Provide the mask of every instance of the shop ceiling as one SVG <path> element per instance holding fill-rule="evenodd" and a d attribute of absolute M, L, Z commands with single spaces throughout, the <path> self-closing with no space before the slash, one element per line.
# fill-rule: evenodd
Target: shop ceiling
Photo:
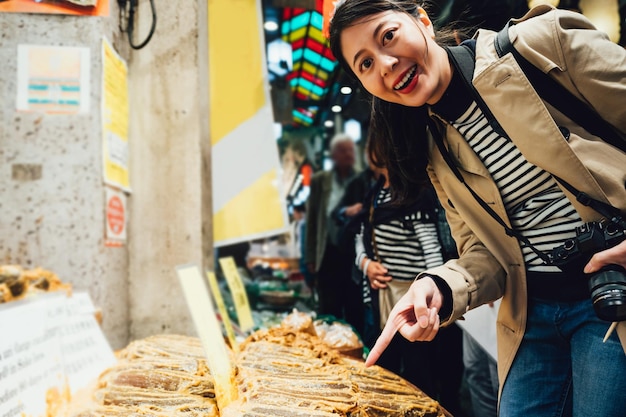
<path fill-rule="evenodd" d="M 322 34 L 323 16 L 323 0 L 262 0 L 269 74 L 275 118 L 279 122 L 292 128 L 316 126 L 322 127 L 326 121 L 334 120 L 334 112 L 340 112 L 344 120 L 355 119 L 366 125 L 369 114 L 368 97 L 351 78 L 343 72 L 330 51 L 327 40 Z M 482 27 L 500 29 L 511 16 L 522 16 L 535 1 L 519 0 L 436 0 L 429 2 L 429 12 L 436 26 L 443 26 L 453 22 L 459 22 L 468 28 Z M 552 0 L 552 4 L 560 8 L 579 10 L 579 0 Z M 622 40 L 624 40 L 626 0 L 618 0 L 620 7 L 620 20 L 622 27 Z"/>

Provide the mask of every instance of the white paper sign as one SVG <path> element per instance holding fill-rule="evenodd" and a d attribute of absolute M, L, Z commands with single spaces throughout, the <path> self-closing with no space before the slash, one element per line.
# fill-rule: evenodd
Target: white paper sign
<path fill-rule="evenodd" d="M 111 348 L 94 316 L 95 308 L 89 295 L 83 292 L 75 294 L 71 297 L 59 301 L 64 305 L 66 312 L 65 319 L 60 327 L 61 331 L 60 345 L 65 373 L 68 379 L 69 386 L 72 393 L 85 386 L 99 376 L 102 371 L 114 365 L 117 361 Z"/>
<path fill-rule="evenodd" d="M 90 49 L 86 47 L 54 46 L 44 45 L 30 45 L 20 44 L 18 48 L 17 95 L 16 106 L 17 110 L 28 111 L 40 111 L 46 113 L 77 114 L 88 114 L 90 107 Z"/>
<path fill-rule="evenodd" d="M 94 316 L 94 308 L 87 293 L 78 293 L 69 298 L 60 294 L 47 294 L 20 301 L 0 305 L 0 417 L 42 416 L 46 414 L 46 393 L 54 388 L 63 393 L 67 386 L 72 394 L 97 377 L 104 370 L 116 363 L 116 359 Z"/>
<path fill-rule="evenodd" d="M 237 398 L 237 388 L 234 382 L 234 371 L 226 345 L 208 292 L 199 268 L 194 265 L 181 265 L 176 267 L 176 271 L 197 332 L 202 344 L 213 377 L 215 381 L 215 392 L 218 408 L 222 410 Z"/>
<path fill-rule="evenodd" d="M 456 322 L 463 330 L 468 332 L 476 341 L 484 349 L 495 359 L 497 359 L 496 322 L 501 299 L 494 302 L 494 306 L 484 305 L 471 310 L 463 315 L 466 320 L 457 320 Z"/>

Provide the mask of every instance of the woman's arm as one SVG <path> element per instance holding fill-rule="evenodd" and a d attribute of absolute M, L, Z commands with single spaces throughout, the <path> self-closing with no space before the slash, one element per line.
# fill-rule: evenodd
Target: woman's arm
<path fill-rule="evenodd" d="M 355 261 L 356 266 L 363 272 L 363 275 L 367 277 L 370 283 L 370 287 L 377 290 L 387 288 L 386 282 L 393 280 L 388 274 L 388 270 L 381 263 L 371 259 L 367 256 L 364 243 L 363 244 L 364 226 L 361 224 L 361 230 L 355 237 L 355 249 L 357 255 Z"/>
<path fill-rule="evenodd" d="M 590 23 L 585 17 L 577 13 L 557 11 L 556 31 L 566 64 L 566 70 L 579 92 L 604 119 L 619 129 L 622 133 L 626 134 L 626 49 L 609 40 L 605 33 L 588 27 Z"/>
<path fill-rule="evenodd" d="M 460 216 L 457 210 L 450 203 L 450 199 L 441 185 L 433 169 L 429 165 L 428 173 L 438 198 L 445 211 L 452 235 L 459 250 L 459 258 L 447 262 L 443 265 L 429 269 L 418 275 L 418 279 L 428 276 L 433 277 L 436 284 L 440 287 L 444 295 L 441 310 L 439 314 L 443 325 L 450 323 L 463 315 L 469 310 L 500 298 L 504 292 L 506 275 L 501 265 Z"/>
<path fill-rule="evenodd" d="M 449 261 L 445 264 L 425 271 L 419 275 L 407 292 L 393 308 L 383 330 L 366 361 L 367 366 L 374 364 L 389 344 L 397 331 L 409 341 L 428 341 L 433 339 L 437 333 L 440 325 L 445 325 L 462 316 L 467 310 L 492 301 L 502 296 L 505 279 L 504 269 L 484 246 L 451 205 L 433 170 L 430 166 L 428 170 L 431 181 L 444 208 L 454 238 L 459 248 L 460 255 L 459 259 Z"/>
<path fill-rule="evenodd" d="M 363 224 L 361 224 L 360 230 L 355 236 L 355 252 L 356 256 L 355 260 L 355 264 L 359 270 L 363 270 L 363 265 L 364 261 L 367 257 L 363 241 L 363 237 L 364 229 Z"/>

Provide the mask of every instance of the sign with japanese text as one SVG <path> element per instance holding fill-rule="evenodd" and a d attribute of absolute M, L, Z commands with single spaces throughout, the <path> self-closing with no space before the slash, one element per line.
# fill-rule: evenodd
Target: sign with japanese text
<path fill-rule="evenodd" d="M 54 392 L 58 393 L 67 392 L 72 394 L 97 378 L 102 371 L 116 363 L 116 359 L 95 318 L 95 309 L 87 293 L 76 293 L 69 297 L 64 294 L 47 294 L 0 305 L 0 389 L 0 417 L 45 416 L 47 412 L 47 396 Z"/>

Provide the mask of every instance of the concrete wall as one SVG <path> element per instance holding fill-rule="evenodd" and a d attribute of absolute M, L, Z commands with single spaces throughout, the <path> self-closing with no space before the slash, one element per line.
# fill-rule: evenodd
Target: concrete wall
<path fill-rule="evenodd" d="M 71 282 L 76 290 L 88 290 L 95 304 L 103 309 L 103 327 L 112 346 L 119 347 L 127 342 L 129 333 L 127 323 L 129 319 L 128 296 L 128 248 L 109 248 L 104 246 L 104 190 L 102 182 L 102 150 L 100 109 L 101 89 L 101 42 L 104 34 L 124 53 L 125 46 L 116 35 L 117 24 L 113 19 L 94 17 L 0 13 L 0 60 L 2 67 L 0 74 L 0 200 L 0 262 L 20 264 L 30 268 L 39 266 L 57 273 L 62 280 Z M 90 47 L 91 54 L 91 102 L 89 115 L 51 115 L 16 111 L 17 44 L 34 44 Z"/>
<path fill-rule="evenodd" d="M 131 210 L 130 279 L 131 339 L 161 332 L 176 333 L 195 333 L 174 269 L 176 265 L 193 262 L 205 266 L 210 253 L 211 218 L 209 191 L 210 179 L 208 172 L 210 159 L 207 120 L 207 75 L 198 69 L 200 61 L 206 61 L 206 32 L 199 33 L 199 22 L 206 24 L 206 10 L 203 1 L 191 2 L 157 2 L 159 20 L 154 37 L 145 48 L 132 54 L 130 64 L 131 126 L 131 176 L 133 183 L 133 202 Z M 147 1 L 142 3 L 136 41 L 141 41 L 149 29 L 151 17 Z"/>
<path fill-rule="evenodd" d="M 206 6 L 199 2 L 156 2 L 158 13 L 157 31 L 148 46 L 138 51 L 131 50 L 125 37 L 119 33 L 117 2 L 111 1 L 111 17 L 94 17 L 0 13 L 0 187 L 0 263 L 15 263 L 30 267 L 41 266 L 58 274 L 62 280 L 71 282 L 76 290 L 87 290 L 96 305 L 103 310 L 105 334 L 114 348 L 124 347 L 129 340 L 161 332 L 194 333 L 174 270 L 174 265 L 191 262 L 206 266 L 211 254 L 211 228 L 209 163 L 210 159 L 207 120 L 207 73 L 197 68 L 206 68 L 206 32 L 199 37 L 199 26 L 206 21 Z M 101 39 L 107 37 L 129 65 L 130 121 L 130 165 L 132 194 L 129 199 L 130 214 L 127 245 L 118 249 L 104 246 L 104 186 L 102 181 L 101 96 Z M 88 46 L 91 50 L 91 105 L 89 114 L 68 116 L 17 112 L 15 108 L 17 44 Z M 140 43 L 148 32 L 151 16 L 148 0 L 141 0 L 135 42 Z"/>

